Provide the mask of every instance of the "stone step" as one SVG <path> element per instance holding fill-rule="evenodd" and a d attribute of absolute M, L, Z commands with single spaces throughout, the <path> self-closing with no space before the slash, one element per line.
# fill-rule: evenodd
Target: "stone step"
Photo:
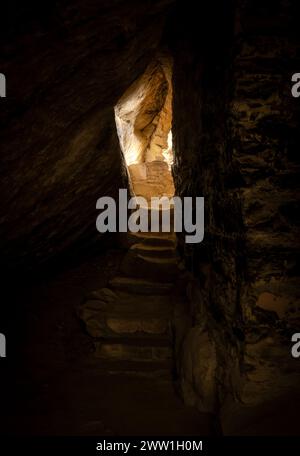
<path fill-rule="evenodd" d="M 174 284 L 170 282 L 161 282 L 155 281 L 155 282 L 143 279 L 138 278 L 126 277 L 122 276 L 118 276 L 110 280 L 109 285 L 115 290 L 120 291 L 124 291 L 130 293 L 134 293 L 140 295 L 164 295 L 168 294 L 173 290 Z"/>
<path fill-rule="evenodd" d="M 174 188 L 171 176 L 169 179 L 165 179 L 159 183 L 156 179 L 138 180 L 133 179 L 133 184 L 134 192 L 136 196 L 141 196 L 150 201 L 152 197 L 156 196 L 159 197 L 166 196 L 170 199 L 174 194 Z"/>
<path fill-rule="evenodd" d="M 159 234 L 161 233 L 170 234 L 174 233 L 174 208 L 166 209 L 159 208 L 159 209 L 152 208 L 148 206 L 144 207 L 140 206 L 139 208 L 139 212 L 143 221 L 146 222 L 146 232 Z"/>
<path fill-rule="evenodd" d="M 131 246 L 135 244 L 141 243 L 145 245 L 154 246 L 159 246 L 164 247 L 162 246 L 173 248 L 175 249 L 177 244 L 177 239 L 175 233 L 160 233 L 142 232 L 134 233 L 130 232 L 127 236 L 128 237 L 128 241 Z"/>
<path fill-rule="evenodd" d="M 109 288 L 104 288 L 91 292 L 87 297 L 87 302 L 89 302 L 92 308 L 98 309 L 103 309 L 103 301 L 109 304 L 105 307 L 111 312 L 114 313 L 125 312 L 130 314 L 143 311 L 147 313 L 156 313 L 154 312 L 163 313 L 170 312 L 172 305 L 171 297 L 167 294 L 159 295 L 141 295 L 120 290 L 113 290 Z"/>
<path fill-rule="evenodd" d="M 142 242 L 132 245 L 131 250 L 138 254 L 140 254 L 143 256 L 155 257 L 160 258 L 174 258 L 178 256 L 178 254 L 174 247 L 171 245 L 151 245 Z"/>
<path fill-rule="evenodd" d="M 178 259 L 174 258 L 152 258 L 148 256 L 140 255 L 131 250 L 129 250 L 121 264 L 120 271 L 125 275 L 132 277 L 143 278 L 150 279 L 154 281 L 160 280 L 164 280 L 168 282 L 174 281 L 178 273 Z"/>
<path fill-rule="evenodd" d="M 161 360 L 157 361 L 146 361 L 141 360 L 137 361 L 133 361 L 127 360 L 98 358 L 97 361 L 96 359 L 97 364 L 94 369 L 98 368 L 102 370 L 111 375 L 120 375 L 136 377 L 151 378 L 163 378 L 172 379 L 174 370 L 174 364 L 172 359 Z"/>
<path fill-rule="evenodd" d="M 160 337 L 157 337 L 152 339 L 138 338 L 133 339 L 119 338 L 115 338 L 95 341 L 95 354 L 97 358 L 107 359 L 151 362 L 155 361 L 172 360 L 172 348 L 168 339 Z"/>
<path fill-rule="evenodd" d="M 128 316 L 109 316 L 106 320 L 106 326 L 110 329 L 112 333 L 123 335 L 130 335 L 134 336 L 138 334 L 140 335 L 149 334 L 153 335 L 157 334 L 159 335 L 168 333 L 169 327 L 169 317 L 157 317 L 150 315 L 136 316 L 138 317 Z"/>
<path fill-rule="evenodd" d="M 115 293 L 115 299 L 111 300 L 111 296 L 105 288 L 93 293 L 92 299 L 88 299 L 80 308 L 79 316 L 84 321 L 88 333 L 93 337 L 107 337 L 115 335 L 133 337 L 137 335 L 145 335 L 166 334 L 170 333 L 170 320 L 172 313 L 172 304 L 169 295 L 157 296 L 148 296 L 136 295 L 125 293 Z"/>

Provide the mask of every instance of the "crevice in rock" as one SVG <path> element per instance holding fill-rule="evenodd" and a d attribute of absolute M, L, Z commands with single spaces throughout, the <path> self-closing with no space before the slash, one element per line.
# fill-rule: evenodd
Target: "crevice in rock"
<path fill-rule="evenodd" d="M 299 362 L 290 357 L 291 335 L 299 331 L 299 190 L 298 186 L 299 100 L 290 96 L 290 76 L 299 58 L 295 2 L 286 1 L 226 0 L 192 3 L 170 0 L 143 2 L 136 0 L 73 0 L 38 6 L 31 0 L 18 9 L 15 1 L 6 5 L 7 15 L 0 32 L 3 47 L 0 70 L 7 78 L 7 98 L 1 98 L 1 211 L 0 218 L 1 276 L 6 278 L 0 323 L 14 356 L 13 367 L 4 380 L 14 394 L 7 396 L 7 425 L 12 429 L 44 432 L 71 432 L 118 434 L 136 431 L 212 434 L 212 418 L 219 416 L 224 433 L 289 432 L 294 420 L 289 410 L 299 395 Z M 102 195 L 118 199 L 119 188 L 131 189 L 131 194 L 149 199 L 153 196 L 205 196 L 205 241 L 191 246 L 173 233 L 127 233 L 124 237 L 100 235 L 95 228 L 96 202 Z M 127 421 L 130 406 L 134 411 Z"/>
<path fill-rule="evenodd" d="M 171 198 L 174 194 L 174 186 L 171 169 L 173 163 L 172 134 L 171 128 L 172 122 L 172 60 L 167 54 L 160 54 L 149 64 L 143 75 L 128 88 L 115 107 L 116 124 L 121 148 L 128 168 L 132 190 L 135 195 L 145 197 L 148 201 L 152 196 L 159 197 L 166 196 Z"/>

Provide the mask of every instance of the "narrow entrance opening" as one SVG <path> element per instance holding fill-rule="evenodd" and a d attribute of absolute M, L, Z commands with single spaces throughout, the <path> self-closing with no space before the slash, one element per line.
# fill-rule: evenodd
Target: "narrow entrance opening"
<path fill-rule="evenodd" d="M 166 196 L 170 198 L 174 195 L 174 184 L 171 169 L 173 162 L 172 137 L 172 67 L 170 58 L 163 56 L 159 56 L 148 66 L 143 75 L 130 86 L 115 106 L 115 116 L 117 129 L 121 147 L 129 173 L 132 192 L 137 196 L 141 196 L 149 201 L 153 197 L 159 197 Z"/>

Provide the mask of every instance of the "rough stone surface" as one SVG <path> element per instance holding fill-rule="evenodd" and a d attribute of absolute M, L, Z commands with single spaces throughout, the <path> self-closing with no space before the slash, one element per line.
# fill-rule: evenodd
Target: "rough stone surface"
<path fill-rule="evenodd" d="M 205 240 L 199 245 L 185 245 L 182 236 L 178 236 L 178 246 L 185 265 L 177 261 L 174 235 L 132 234 L 121 240 L 129 250 L 118 274 L 103 288 L 88 297 L 81 314 L 100 358 L 115 362 L 112 371 L 124 361 L 127 370 L 147 361 L 149 366 L 171 366 L 174 353 L 181 392 L 186 402 L 202 410 L 220 413 L 225 433 L 251 432 L 257 416 L 263 421 L 265 409 L 272 415 L 275 407 L 266 408 L 266 401 L 273 402 L 281 410 L 283 393 L 293 402 L 299 383 L 299 370 L 290 356 L 290 335 L 299 330 L 299 101 L 290 95 L 291 76 L 300 65 L 296 2 L 285 0 L 268 1 L 248 0 L 206 2 L 199 17 L 197 7 L 178 2 L 171 11 L 172 1 L 143 2 L 132 0 L 69 2 L 30 2 L 16 12 L 8 6 L 8 19 L 1 29 L 1 70 L 7 77 L 7 98 L 1 100 L 1 187 L 0 240 L 2 269 L 31 268 L 69 251 L 75 255 L 100 238 L 95 229 L 95 202 L 102 195 L 116 196 L 118 188 L 128 186 L 127 175 L 116 131 L 114 109 L 121 96 L 137 84 L 150 68 L 153 85 L 133 129 L 140 135 L 142 147 L 137 152 L 144 163 L 130 169 L 131 178 L 143 186 L 138 193 L 149 196 L 154 189 L 143 187 L 151 174 L 156 191 L 164 193 L 154 181 L 166 178 L 161 163 L 168 163 L 171 92 L 170 75 L 162 64 L 157 72 L 157 55 L 168 43 L 173 59 L 173 140 L 175 160 L 172 170 L 177 194 L 181 196 L 205 196 Z M 168 332 L 171 320 L 164 312 L 151 307 L 151 301 L 166 303 L 171 295 L 174 308 L 172 323 L 173 353 Z M 34 360 L 42 358 L 40 346 L 35 343 Z M 175 278 L 180 292 L 173 296 L 172 290 Z M 240 424 L 233 420 L 234 415 L 243 418 Z M 138 304 L 143 298 L 145 306 L 142 312 Z"/>
<path fill-rule="evenodd" d="M 272 10 L 266 9 L 258 2 L 247 1 L 240 4 L 237 10 L 235 37 L 236 50 L 233 62 L 233 87 L 229 106 L 230 118 L 229 129 L 232 145 L 232 155 L 235 168 L 239 170 L 242 217 L 245 229 L 246 279 L 249 286 L 245 288 L 240 301 L 244 318 L 246 382 L 241 397 L 247 411 L 244 410 L 244 427 L 255 433 L 255 421 L 261 419 L 267 403 L 273 403 L 274 410 L 284 396 L 287 404 L 294 395 L 296 401 L 299 381 L 299 366 L 291 357 L 291 335 L 299 329 L 299 279 L 299 220 L 297 216 L 299 197 L 299 160 L 294 152 L 299 146 L 299 103 L 291 95 L 290 81 L 294 66 L 299 64 L 299 42 L 296 38 L 296 19 L 295 2 L 278 1 Z M 250 412 L 256 408 L 256 413 Z M 229 424 L 228 419 L 223 422 Z M 236 427 L 241 429 L 241 424 Z"/>
<path fill-rule="evenodd" d="M 133 191 L 136 196 L 141 196 L 145 198 L 149 201 L 153 197 L 161 197 L 165 196 L 171 198 L 174 194 L 174 184 L 171 172 L 166 161 L 158 160 L 153 160 L 153 161 L 136 164 L 129 166 L 129 171 L 131 179 Z"/>
<path fill-rule="evenodd" d="M 173 144 L 175 160 L 173 170 L 176 193 L 182 196 L 205 196 L 205 237 L 201 244 L 190 246 L 184 244 L 183 239 L 179 238 L 179 246 L 191 275 L 186 278 L 186 302 L 178 302 L 178 314 L 185 317 L 175 318 L 175 331 L 179 338 L 177 351 L 182 391 L 187 400 L 196 403 L 199 408 L 216 412 L 227 394 L 236 397 L 240 386 L 239 367 L 242 359 L 240 294 L 244 271 L 243 264 L 243 240 L 244 232 L 239 193 L 228 188 L 227 183 L 235 178 L 226 124 L 228 70 L 233 31 L 233 19 L 229 10 L 223 5 L 222 13 L 216 17 L 213 6 L 208 7 L 203 22 L 191 24 L 189 15 L 182 9 L 177 12 L 176 20 L 180 20 L 185 33 L 185 40 L 180 37 L 174 46 L 173 89 L 174 96 L 173 117 Z M 205 43 L 209 39 L 209 53 L 205 53 Z M 180 34 L 174 30 L 175 38 Z M 199 53 L 199 42 L 203 44 Z M 196 349 L 198 356 L 192 356 Z"/>
<path fill-rule="evenodd" d="M 175 17 L 175 24 L 181 17 L 181 24 L 186 33 L 183 41 L 178 30 L 172 30 L 175 37 L 173 77 L 174 106 L 173 111 L 173 144 L 175 159 L 173 171 L 177 195 L 205 196 L 205 239 L 201 245 L 189 247 L 179 240 L 181 251 L 192 274 L 186 283 L 192 283 L 193 293 L 188 293 L 188 302 L 179 304 L 178 314 L 182 317 L 175 320 L 175 330 L 179 339 L 177 355 L 182 377 L 183 394 L 203 407 L 202 394 L 210 384 L 210 398 L 216 391 L 218 406 L 243 397 L 252 384 L 252 392 L 263 403 L 265 394 L 258 392 L 259 384 L 245 374 L 249 347 L 245 341 L 248 334 L 256 334 L 261 325 L 266 325 L 260 337 L 268 339 L 274 330 L 274 354 L 284 339 L 288 347 L 290 336 L 297 327 L 297 310 L 299 306 L 299 272 L 298 268 L 299 240 L 297 210 L 299 197 L 298 182 L 299 163 L 296 151 L 299 146 L 298 122 L 299 116 L 299 102 L 291 97 L 290 80 L 299 59 L 299 43 L 296 38 L 296 14 L 292 2 L 278 1 L 274 7 L 267 7 L 262 1 L 237 2 L 234 17 L 224 3 L 219 23 L 212 6 L 207 8 L 206 24 L 197 24 L 197 38 L 189 15 L 181 8 Z M 272 372 L 268 367 L 262 346 L 258 346 L 252 368 L 264 372 L 266 388 L 269 396 L 279 391 L 272 381 L 275 370 L 281 384 L 296 385 L 296 378 L 278 367 Z M 210 359 L 192 356 L 198 341 L 199 347 L 204 337 L 208 352 L 215 345 L 218 361 L 214 370 L 214 356 Z M 198 42 L 210 42 L 209 53 L 199 51 Z M 207 384 L 203 383 L 203 364 L 210 374 Z M 290 357 L 289 350 L 285 349 L 285 356 Z M 278 316 L 285 319 L 278 322 Z M 194 284 L 193 275 L 198 279 Z"/>
<path fill-rule="evenodd" d="M 292 97 L 290 81 L 293 70 L 288 62 L 293 62 L 293 67 L 299 63 L 299 45 L 293 32 L 296 28 L 295 19 L 296 15 L 292 4 L 281 1 L 270 11 L 255 3 L 247 1 L 237 10 L 236 37 L 236 53 L 234 58 L 233 73 L 234 80 L 232 98 L 230 105 L 231 120 L 230 125 L 233 148 L 232 152 L 235 165 L 239 170 L 241 178 L 240 183 L 243 219 L 246 230 L 247 265 L 248 279 L 251 283 L 251 293 L 243 298 L 243 308 L 256 302 L 283 316 L 292 308 L 299 306 L 299 291 L 295 285 L 299 278 L 298 260 L 300 251 L 298 209 L 299 193 L 299 159 L 294 153 L 299 143 L 299 133 L 298 124 L 300 111 L 298 100 Z"/>
<path fill-rule="evenodd" d="M 162 150 L 168 147 L 167 139 L 171 126 L 172 117 L 171 108 L 172 93 L 171 82 L 171 66 L 166 57 L 162 57 L 158 55 L 153 60 L 147 68 L 142 76 L 131 85 L 120 99 L 115 107 L 116 121 L 121 144 L 127 164 L 138 163 L 143 163 L 146 161 L 152 161 L 158 158 L 163 159 Z"/>
<path fill-rule="evenodd" d="M 41 8 L 34 2 L 30 2 L 23 8 L 6 12 L 7 21 L 1 31 L 1 70 L 7 77 L 7 97 L 1 100 L 0 120 L 3 127 L 1 131 L 1 210 L 0 221 L 2 264 L 5 269 L 26 266 L 31 267 L 57 255 L 70 247 L 75 250 L 78 243 L 89 245 L 100 238 L 95 228 L 96 212 L 95 208 L 96 200 L 103 195 L 116 196 L 118 188 L 127 186 L 114 118 L 114 106 L 122 94 L 143 72 L 155 53 L 161 38 L 166 11 L 171 2 L 167 0 L 154 1 L 146 5 L 138 1 L 77 1 L 72 3 L 65 1 L 59 3 L 45 2 Z"/>
<path fill-rule="evenodd" d="M 171 324 L 173 313 L 172 297 L 178 274 L 178 259 L 174 253 L 175 243 L 173 245 L 173 250 L 168 246 L 170 254 L 161 258 L 161 248 L 160 244 L 148 245 L 147 238 L 144 246 L 142 237 L 137 247 L 134 243 L 125 255 L 120 267 L 120 277 L 116 277 L 110 281 L 109 287 L 101 289 L 90 294 L 79 309 L 78 313 L 88 333 L 93 337 L 96 356 L 102 359 L 134 362 L 139 361 L 148 363 L 167 362 L 168 368 L 173 356 L 171 329 Z"/>
<path fill-rule="evenodd" d="M 172 66 L 170 56 L 160 53 L 155 57 L 142 76 L 131 85 L 118 102 L 115 108 L 116 122 L 121 146 L 129 171 L 133 191 L 135 195 L 144 197 L 149 200 L 152 196 L 174 196 L 174 186 L 172 176 L 169 168 L 173 160 L 172 144 L 170 140 L 171 136 L 172 112 Z"/>

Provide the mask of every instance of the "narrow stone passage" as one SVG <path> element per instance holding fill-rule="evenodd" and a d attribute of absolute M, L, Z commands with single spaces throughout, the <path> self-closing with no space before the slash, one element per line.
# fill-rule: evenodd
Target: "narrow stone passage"
<path fill-rule="evenodd" d="M 171 371 L 172 357 L 172 340 L 170 323 L 172 316 L 172 293 L 178 272 L 178 257 L 176 251 L 176 239 L 174 233 L 132 233 L 128 235 L 132 244 L 124 258 L 120 268 L 120 273 L 110 281 L 108 287 L 92 293 L 81 309 L 80 315 L 86 325 L 87 331 L 95 338 L 96 354 L 99 358 L 110 360 L 120 367 L 120 362 L 126 361 L 126 368 L 129 368 L 128 362 L 139 363 L 138 373 L 159 368 Z"/>
<path fill-rule="evenodd" d="M 172 197 L 175 191 L 171 167 L 173 160 L 171 124 L 172 120 L 172 107 L 171 58 L 160 54 L 147 68 L 144 74 L 130 86 L 115 106 L 115 116 L 120 145 L 127 168 L 131 194 L 137 197 L 139 207 L 147 215 L 148 229 L 155 218 L 159 220 L 159 232 L 148 232 L 126 233 L 126 244 L 129 248 L 121 264 L 118 275 L 111 279 L 106 287 L 92 293 L 81 308 L 79 313 L 89 334 L 94 338 L 95 349 L 97 357 L 108 362 L 111 370 L 119 370 L 123 365 L 125 370 L 140 376 L 150 372 L 163 372 L 171 374 L 173 356 L 171 322 L 173 310 L 173 294 L 178 272 L 178 255 L 176 251 L 176 238 L 172 227 L 173 209 L 169 210 L 170 228 L 166 230 L 162 207 L 158 206 L 156 211 L 150 206 L 139 206 L 150 203 L 152 197 Z"/>
<path fill-rule="evenodd" d="M 117 275 L 109 281 L 107 287 L 91 293 L 80 309 L 80 315 L 88 332 L 94 338 L 95 352 L 95 365 L 104 373 L 109 385 L 107 394 L 112 395 L 112 391 L 118 390 L 119 395 L 121 390 L 126 397 L 128 412 L 132 418 L 132 422 L 127 422 L 128 432 L 132 429 L 143 434 L 158 433 L 162 435 L 205 435 L 213 433 L 213 417 L 208 414 L 200 414 L 196 409 L 185 406 L 176 390 L 174 379 L 172 319 L 175 296 L 178 292 L 179 258 L 176 248 L 176 237 L 174 233 L 129 233 L 127 237 L 130 247 L 124 257 Z M 137 394 L 142 402 L 134 401 Z M 114 408 L 116 397 L 110 406 Z"/>

